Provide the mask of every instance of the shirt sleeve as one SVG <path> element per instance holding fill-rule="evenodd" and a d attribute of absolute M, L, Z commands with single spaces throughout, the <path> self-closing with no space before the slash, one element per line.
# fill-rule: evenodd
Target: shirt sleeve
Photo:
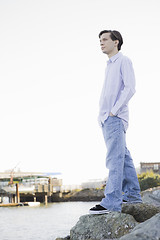
<path fill-rule="evenodd" d="M 120 92 L 119 96 L 115 104 L 111 110 L 111 113 L 116 116 L 123 107 L 124 106 L 126 105 L 134 94 L 135 92 L 135 77 L 133 68 L 132 63 L 130 59 L 126 57 L 124 57 L 123 61 L 122 59 L 121 70 L 121 75 L 123 83 L 124 86 Z"/>

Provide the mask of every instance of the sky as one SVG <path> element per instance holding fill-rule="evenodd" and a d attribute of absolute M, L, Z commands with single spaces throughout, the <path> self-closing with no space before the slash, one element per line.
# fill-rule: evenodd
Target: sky
<path fill-rule="evenodd" d="M 90 179 L 104 179 L 108 173 L 105 165 L 106 149 L 101 129 L 98 124 L 99 99 L 104 79 L 104 71 L 108 57 L 101 52 L 98 35 L 101 30 L 108 29 L 121 31 L 124 41 L 121 52 L 132 60 L 136 78 L 136 93 L 129 103 L 130 113 L 129 129 L 127 131 L 127 145 L 131 153 L 135 166 L 139 167 L 140 162 L 160 161 L 159 150 L 160 115 L 159 111 L 160 95 L 159 91 L 160 71 L 159 63 L 160 49 L 160 29 L 159 0 L 118 0 L 112 1 L 101 0 L 0 0 L 0 128 L 0 172 L 16 167 L 15 170 L 28 171 L 61 172 L 66 184 L 73 184 Z"/>

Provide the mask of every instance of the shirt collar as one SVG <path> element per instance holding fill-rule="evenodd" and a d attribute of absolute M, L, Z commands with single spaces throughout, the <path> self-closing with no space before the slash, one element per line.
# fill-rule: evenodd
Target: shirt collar
<path fill-rule="evenodd" d="M 107 62 L 107 63 L 111 63 L 116 61 L 121 55 L 122 57 L 122 53 L 120 52 L 118 52 L 118 53 L 111 57 Z"/>

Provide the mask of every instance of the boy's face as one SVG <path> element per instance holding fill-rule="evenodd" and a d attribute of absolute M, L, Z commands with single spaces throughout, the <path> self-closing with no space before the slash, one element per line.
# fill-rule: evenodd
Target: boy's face
<path fill-rule="evenodd" d="M 108 55 L 113 55 L 111 54 L 115 51 L 115 47 L 117 51 L 118 49 L 117 50 L 118 40 L 113 41 L 110 36 L 110 33 L 105 33 L 101 35 L 100 38 L 100 43 L 103 54 L 104 53 Z"/>

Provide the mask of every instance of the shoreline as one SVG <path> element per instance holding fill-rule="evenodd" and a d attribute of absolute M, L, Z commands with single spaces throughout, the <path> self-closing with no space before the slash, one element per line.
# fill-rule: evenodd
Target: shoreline
<path fill-rule="evenodd" d="M 54 196 L 51 200 L 51 202 L 70 202 L 81 201 L 88 202 L 97 201 L 101 201 L 104 196 L 104 189 L 98 189 L 88 188 L 86 189 L 78 190 L 74 190 L 68 193 L 62 193 L 64 194 L 60 197 L 59 195 Z M 158 193 L 160 189 L 160 186 L 158 187 L 151 188 L 141 192 L 141 194 L 143 202 L 147 203 L 151 203 L 155 205 L 156 206 L 160 206 L 160 197 Z"/>
<path fill-rule="evenodd" d="M 68 193 L 63 193 L 63 194 L 60 198 L 57 194 L 57 196 L 54 196 L 53 201 L 56 202 L 66 202 L 85 201 L 89 202 L 96 201 L 100 201 L 104 196 L 104 189 L 97 189 L 87 188 L 89 189 L 75 190 L 74 190 Z"/>

